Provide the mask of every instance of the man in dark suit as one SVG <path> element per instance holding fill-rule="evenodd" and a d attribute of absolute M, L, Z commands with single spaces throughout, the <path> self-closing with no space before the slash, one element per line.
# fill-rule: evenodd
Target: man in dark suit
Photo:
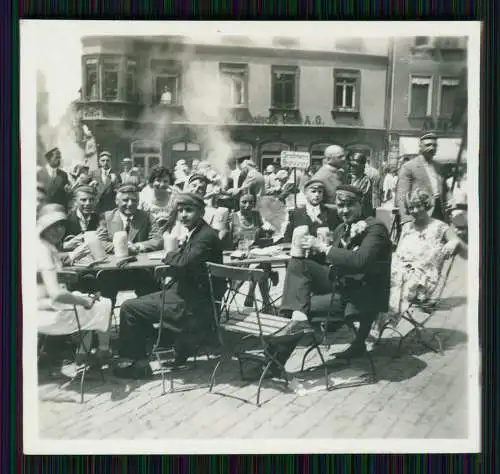
<path fill-rule="evenodd" d="M 75 207 L 73 211 L 69 212 L 66 222 L 66 231 L 63 243 L 63 250 L 67 251 L 71 251 L 83 243 L 83 236 L 84 232 L 97 230 L 100 222 L 100 217 L 95 211 L 95 191 L 93 187 L 86 185 L 77 187 L 74 191 L 75 201 Z"/>
<path fill-rule="evenodd" d="M 111 171 L 111 156 L 109 152 L 104 151 L 99 154 L 99 169 L 94 171 L 91 175 L 92 180 L 96 183 L 96 188 L 97 192 L 96 199 L 96 212 L 101 213 L 114 209 L 115 203 L 116 190 L 121 183 L 120 177 Z"/>
<path fill-rule="evenodd" d="M 411 221 L 411 217 L 408 213 L 407 206 L 407 198 L 416 188 L 420 188 L 426 191 L 434 200 L 434 204 L 430 212 L 433 218 L 444 220 L 446 204 L 446 188 L 439 164 L 434 161 L 434 157 L 437 151 L 437 135 L 432 132 L 427 132 L 420 137 L 420 155 L 403 164 L 400 170 L 398 180 L 396 194 L 396 205 L 399 209 L 402 223 Z"/>
<path fill-rule="evenodd" d="M 317 237 L 317 230 L 320 228 L 328 228 L 330 232 L 337 228 L 341 221 L 336 210 L 323 206 L 325 185 L 322 180 L 315 178 L 311 178 L 304 184 L 304 194 L 306 199 L 306 203 L 305 207 L 292 210 L 289 214 L 289 221 L 284 240 L 287 242 L 291 242 L 294 229 L 300 226 L 307 226 L 309 230 L 310 235 Z M 315 260 L 319 263 L 324 263 L 325 259 L 325 254 L 315 253 L 310 255 L 310 258 Z"/>
<path fill-rule="evenodd" d="M 47 161 L 47 165 L 39 169 L 37 173 L 37 181 L 43 185 L 46 193 L 46 203 L 56 203 L 62 205 L 66 210 L 69 202 L 69 192 L 70 184 L 68 176 L 66 172 L 60 169 L 61 161 L 61 153 L 58 147 L 54 147 L 48 151 L 45 155 Z"/>
<path fill-rule="evenodd" d="M 311 295 L 331 295 L 334 291 L 337 296 L 334 311 L 359 322 L 360 326 L 355 341 L 345 352 L 336 354 L 336 358 L 351 358 L 361 355 L 366 351 L 365 342 L 373 322 L 378 313 L 387 310 L 390 286 L 391 243 L 386 226 L 371 216 L 362 221 L 362 191 L 350 185 L 340 185 L 336 191 L 336 204 L 339 215 L 344 222 L 334 231 L 332 245 L 327 244 L 316 238 L 309 236 L 304 237 L 301 245 L 303 249 L 324 253 L 327 265 L 322 265 L 308 258 L 292 258 L 289 263 L 285 280 L 281 311 L 292 312 L 292 320 L 281 332 L 284 339 L 313 331 L 307 319 L 311 311 Z M 284 364 L 294 349 L 298 341 L 294 338 L 294 342 L 285 344 L 277 349 L 278 359 Z"/>
<path fill-rule="evenodd" d="M 174 275 L 165 291 L 164 304 L 164 323 L 170 330 L 170 335 L 176 339 L 176 363 L 183 363 L 190 354 L 190 346 L 186 345 L 184 336 L 207 331 L 209 327 L 212 308 L 207 270 L 205 265 L 207 261 L 218 263 L 222 263 L 222 247 L 216 231 L 203 221 L 204 201 L 200 196 L 192 193 L 181 193 L 178 197 L 178 214 L 180 222 L 187 228 L 187 236 L 185 242 L 178 242 L 174 236 L 167 240 L 163 262 L 172 267 Z M 150 376 L 149 364 L 146 359 L 146 341 L 148 333 L 151 333 L 153 323 L 159 321 L 162 302 L 162 292 L 157 292 L 139 298 L 126 301 L 121 307 L 120 316 L 119 348 L 120 356 L 129 359 L 132 363 L 126 362 L 117 368 L 116 375 L 128 377 Z"/>

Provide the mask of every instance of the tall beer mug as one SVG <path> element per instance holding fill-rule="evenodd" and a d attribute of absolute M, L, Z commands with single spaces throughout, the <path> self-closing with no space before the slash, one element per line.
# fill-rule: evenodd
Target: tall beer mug
<path fill-rule="evenodd" d="M 94 260 L 101 260 L 106 258 L 106 253 L 104 248 L 102 244 L 97 235 L 97 231 L 88 231 L 84 233 L 84 241 L 89 249 L 90 253 Z"/>
<path fill-rule="evenodd" d="M 299 226 L 294 229 L 292 237 L 290 256 L 293 257 L 300 258 L 307 257 L 306 250 L 301 247 L 301 242 L 304 237 L 309 234 L 308 226 Z"/>
<path fill-rule="evenodd" d="M 119 231 L 114 234 L 113 239 L 114 252 L 115 256 L 119 258 L 123 258 L 128 257 L 128 235 L 126 231 Z"/>

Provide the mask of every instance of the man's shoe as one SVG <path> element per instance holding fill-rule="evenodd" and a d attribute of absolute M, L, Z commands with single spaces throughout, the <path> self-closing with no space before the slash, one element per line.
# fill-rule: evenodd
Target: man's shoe
<path fill-rule="evenodd" d="M 334 353 L 335 359 L 342 360 L 348 360 L 364 356 L 366 353 L 366 348 L 365 343 L 357 343 L 355 342 L 344 351 L 338 353 Z"/>

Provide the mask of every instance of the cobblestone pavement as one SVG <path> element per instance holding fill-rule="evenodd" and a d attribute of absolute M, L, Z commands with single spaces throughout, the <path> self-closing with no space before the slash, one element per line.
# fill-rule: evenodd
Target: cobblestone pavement
<path fill-rule="evenodd" d="M 86 385 L 86 401 L 79 405 L 78 383 L 61 389 L 56 380 L 39 373 L 39 402 L 40 436 L 45 439 L 72 439 L 223 438 L 467 438 L 467 364 L 466 273 L 467 262 L 457 258 L 443 296 L 442 307 L 429 323 L 430 331 L 438 331 L 445 348 L 444 356 L 434 353 L 411 339 L 405 345 L 402 353 L 397 351 L 397 339 L 388 333 L 373 351 L 378 377 L 376 384 L 325 391 L 321 369 L 294 376 L 307 388 L 307 394 L 285 389 L 283 383 L 272 380 L 265 382 L 261 396 L 264 404 L 259 408 L 243 400 L 248 399 L 255 401 L 256 384 L 244 384 L 239 377 L 237 362 L 230 363 L 217 379 L 216 391 L 229 396 L 207 393 L 207 380 L 214 361 L 202 357 L 194 369 L 175 381 L 176 392 L 162 396 L 160 379 L 144 382 L 120 380 L 107 373 L 104 381 L 98 376 L 89 376 Z M 286 368 L 293 373 L 299 369 L 304 348 L 299 347 Z M 330 352 L 341 349 L 339 342 L 347 343 L 346 335 L 338 334 Z M 311 356 L 306 365 L 312 367 L 318 364 L 318 358 Z M 341 374 L 344 379 L 349 374 L 344 370 Z M 361 361 L 359 370 L 365 370 Z"/>

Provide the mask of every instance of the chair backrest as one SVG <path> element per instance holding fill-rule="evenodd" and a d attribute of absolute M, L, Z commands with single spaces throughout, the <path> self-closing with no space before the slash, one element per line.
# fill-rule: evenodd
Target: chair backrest
<path fill-rule="evenodd" d="M 174 276 L 174 269 L 169 265 L 161 265 L 163 266 L 159 266 L 154 269 L 154 275 L 157 280 L 163 280 L 167 277 Z"/>
<path fill-rule="evenodd" d="M 206 262 L 208 273 L 215 325 L 218 331 L 221 325 L 221 318 L 224 317 L 229 320 L 231 309 L 231 305 L 234 303 L 239 291 L 239 287 L 238 282 L 258 282 L 265 278 L 265 272 L 260 269 L 252 269 Z M 259 324 L 259 330 L 262 332 L 258 307 L 256 298 L 254 298 L 254 308 Z M 226 288 L 221 288 L 223 283 Z"/>
<path fill-rule="evenodd" d="M 244 268 L 236 266 L 232 266 L 207 262 L 208 275 L 213 277 L 230 280 L 247 281 L 251 281 L 258 282 L 265 278 L 265 272 L 261 269 L 256 269 Z"/>

